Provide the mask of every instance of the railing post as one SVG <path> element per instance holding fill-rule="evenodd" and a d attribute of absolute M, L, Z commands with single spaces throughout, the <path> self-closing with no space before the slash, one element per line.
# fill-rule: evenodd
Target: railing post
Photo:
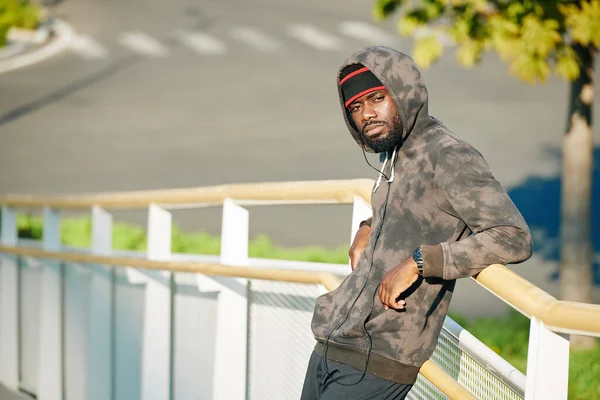
<path fill-rule="evenodd" d="M 5 254 L 1 256 L 0 269 L 0 382 L 9 389 L 17 390 L 19 386 L 19 358 L 18 351 L 19 347 L 18 328 L 18 301 L 19 287 L 17 256 Z M 2 213 L 0 244 L 7 246 L 16 246 L 18 237 L 17 224 L 17 210 L 10 207 L 2 206 Z"/>
<path fill-rule="evenodd" d="M 114 291 L 114 272 L 112 268 L 100 265 L 99 271 L 91 275 L 89 302 L 87 354 L 87 392 L 86 400 L 109 400 L 113 398 L 113 370 L 114 366 L 113 353 L 113 342 L 114 322 L 113 313 Z M 112 251 L 112 215 L 100 207 L 94 206 L 92 210 L 92 254 L 109 256 Z"/>
<path fill-rule="evenodd" d="M 372 209 L 369 203 L 365 201 L 362 197 L 356 195 L 354 196 L 353 209 L 351 230 L 350 243 L 352 243 L 357 232 L 358 231 L 360 222 L 365 220 L 372 216 Z M 348 260 L 348 264 L 350 267 L 350 260 Z M 350 268 L 348 271 L 351 272 Z M 321 292 L 327 292 L 326 291 Z"/>
<path fill-rule="evenodd" d="M 166 285 L 153 279 L 147 279 L 145 293 L 144 320 L 142 354 L 141 400 L 168 400 L 171 396 L 171 323 L 172 319 L 171 310 L 172 295 L 170 285 Z M 149 206 L 147 248 L 147 256 L 149 260 L 168 261 L 171 257 L 171 243 L 172 221 L 171 213 L 153 204 Z M 170 283 L 171 273 L 167 271 L 161 271 L 160 275 Z"/>
<path fill-rule="evenodd" d="M 568 396 L 569 352 L 569 337 L 558 334 L 545 327 L 543 323 L 533 316 L 531 319 L 527 363 L 526 385 L 525 400 L 544 400 L 548 399 L 559 400 L 566 400 Z"/>
<path fill-rule="evenodd" d="M 39 353 L 37 399 L 42 400 L 63 400 L 63 352 L 62 339 L 63 335 L 62 316 L 63 281 L 61 263 L 54 260 L 43 260 L 40 299 L 40 308 Z M 59 251 L 61 246 L 60 235 L 60 215 L 57 209 L 44 208 L 43 249 L 49 251 Z"/>
<path fill-rule="evenodd" d="M 214 383 L 214 400 L 241 400 L 246 398 L 247 326 L 247 280 L 231 278 L 236 284 L 237 290 L 221 285 L 218 301 L 218 318 L 216 336 Z M 247 265 L 248 259 L 249 215 L 247 210 L 236 204 L 231 199 L 226 199 L 223 206 L 221 246 L 221 263 L 227 265 Z"/>
<path fill-rule="evenodd" d="M 357 232 L 358 231 L 360 222 L 367 219 L 372 216 L 372 209 L 369 203 L 365 201 L 362 197 L 355 195 L 354 197 L 352 218 L 351 233 L 350 242 L 352 243 Z"/>

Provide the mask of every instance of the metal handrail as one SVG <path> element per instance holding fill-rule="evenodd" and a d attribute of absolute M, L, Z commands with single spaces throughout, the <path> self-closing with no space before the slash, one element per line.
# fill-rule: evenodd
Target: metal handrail
<path fill-rule="evenodd" d="M 46 196 L 14 194 L 0 196 L 0 206 L 21 207 L 47 207 L 57 209 L 90 209 L 95 206 L 110 209 L 139 209 L 154 204 L 168 208 L 219 206 L 226 199 L 230 199 L 241 205 L 304 204 L 351 204 L 357 195 L 369 203 L 374 180 L 368 179 L 347 180 L 298 181 L 294 182 L 266 182 L 247 184 L 238 184 L 159 190 L 131 191 L 120 192 Z"/>
<path fill-rule="evenodd" d="M 556 332 L 600 337 L 600 304 L 596 304 L 562 301 L 557 299 L 501 264 L 495 264 L 487 267 L 475 278 L 476 282 L 515 309 L 530 318 L 535 317 L 543 323 L 549 329 Z"/>
<path fill-rule="evenodd" d="M 231 199 L 240 204 L 264 205 L 275 204 L 321 204 L 326 203 L 351 204 L 357 195 L 369 204 L 373 183 L 373 179 L 355 179 L 353 180 L 337 180 L 251 183 L 162 190 L 137 191 L 59 196 L 13 195 L 0 196 L 0 206 L 19 207 L 46 207 L 58 209 L 89 209 L 95 206 L 111 209 L 141 208 L 154 204 L 172 208 L 183 207 L 202 207 L 222 204 L 226 199 Z M 583 334 L 600 337 L 600 305 L 560 301 L 502 265 L 492 265 L 484 269 L 474 280 L 509 305 L 529 317 L 534 316 L 552 330 L 558 332 Z"/>

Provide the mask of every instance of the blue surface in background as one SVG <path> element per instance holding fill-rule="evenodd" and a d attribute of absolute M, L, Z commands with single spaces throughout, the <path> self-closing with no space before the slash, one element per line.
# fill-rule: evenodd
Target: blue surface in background
<path fill-rule="evenodd" d="M 543 240 L 538 235 L 534 236 L 534 252 L 547 260 L 560 261 L 560 221 L 561 199 L 561 176 L 550 177 L 528 177 L 520 186 L 508 190 L 510 196 L 523 215 L 532 231 L 541 231 Z M 600 147 L 596 147 L 593 153 L 594 165 L 592 191 L 591 229 L 594 254 L 600 254 Z M 593 266 L 594 283 L 600 286 L 600 263 L 596 261 Z M 559 279 L 559 270 L 552 272 L 552 279 Z M 560 152 L 556 152 L 556 157 L 561 157 Z"/>

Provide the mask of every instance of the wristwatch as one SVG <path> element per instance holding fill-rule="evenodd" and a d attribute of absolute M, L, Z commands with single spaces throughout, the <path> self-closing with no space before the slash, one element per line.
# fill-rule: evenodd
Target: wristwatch
<path fill-rule="evenodd" d="M 420 245 L 419 247 L 417 247 L 413 253 L 413 259 L 417 264 L 418 270 L 420 275 L 422 276 L 423 274 L 423 258 L 422 253 Z"/>

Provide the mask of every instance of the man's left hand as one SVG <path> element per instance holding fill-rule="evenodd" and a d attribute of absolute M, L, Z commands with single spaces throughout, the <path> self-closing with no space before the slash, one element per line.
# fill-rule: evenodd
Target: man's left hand
<path fill-rule="evenodd" d="M 419 273 L 416 262 L 411 257 L 390 270 L 384 275 L 379 288 L 379 297 L 386 310 L 393 308 L 398 310 L 404 308 L 405 301 L 401 300 L 397 301 L 397 299 L 400 295 L 414 284 L 419 277 Z"/>

